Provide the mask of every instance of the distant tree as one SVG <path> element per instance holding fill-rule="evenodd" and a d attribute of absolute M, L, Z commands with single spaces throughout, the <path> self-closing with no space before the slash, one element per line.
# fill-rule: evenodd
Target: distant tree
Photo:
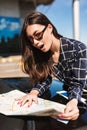
<path fill-rule="evenodd" d="M 20 39 L 18 34 L 15 34 L 13 38 L 9 38 L 9 36 L 6 41 L 4 37 L 2 37 L 0 44 L 0 55 L 5 55 L 3 54 L 11 55 L 20 54 L 21 49 L 20 44 Z"/>

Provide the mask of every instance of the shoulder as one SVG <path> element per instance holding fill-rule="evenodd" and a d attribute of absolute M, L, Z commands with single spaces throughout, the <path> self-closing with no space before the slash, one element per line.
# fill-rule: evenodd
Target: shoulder
<path fill-rule="evenodd" d="M 83 55 L 84 52 L 86 55 L 87 50 L 87 46 L 83 43 L 77 40 L 64 37 L 62 37 L 61 40 L 61 52 L 63 55 L 64 53 L 66 57 L 69 58 L 79 54 Z"/>
<path fill-rule="evenodd" d="M 68 49 L 69 52 L 69 50 L 73 50 L 76 51 L 74 50 L 78 51 L 82 50 L 86 50 L 87 48 L 86 44 L 82 43 L 82 42 L 77 40 L 64 37 L 62 37 L 61 40 L 61 44 L 62 48 Z"/>

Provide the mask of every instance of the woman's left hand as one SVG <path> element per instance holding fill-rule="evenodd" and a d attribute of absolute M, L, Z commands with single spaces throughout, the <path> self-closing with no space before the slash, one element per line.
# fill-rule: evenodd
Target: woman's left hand
<path fill-rule="evenodd" d="M 71 100 L 66 104 L 66 108 L 64 112 L 64 113 L 58 115 L 58 116 L 60 119 L 71 120 L 76 120 L 79 116 L 79 110 L 77 105 L 78 103 L 77 99 L 73 99 Z"/>

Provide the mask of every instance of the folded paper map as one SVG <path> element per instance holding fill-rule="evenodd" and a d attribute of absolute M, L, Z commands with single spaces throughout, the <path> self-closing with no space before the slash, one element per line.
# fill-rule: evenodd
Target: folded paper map
<path fill-rule="evenodd" d="M 14 116 L 18 115 L 16 116 L 20 115 L 25 116 L 54 116 L 64 112 L 64 110 L 66 106 L 62 104 L 47 100 L 40 98 L 38 98 L 38 104 L 35 104 L 34 101 L 30 107 L 28 107 L 28 103 L 27 103 L 23 106 L 19 107 L 21 106 L 17 103 L 19 102 L 15 100 L 15 99 L 23 96 L 27 94 L 23 92 L 18 90 L 13 90 L 11 91 L 6 93 L 0 94 L 0 113 L 2 113 L 2 114 L 10 116 L 10 115 Z"/>

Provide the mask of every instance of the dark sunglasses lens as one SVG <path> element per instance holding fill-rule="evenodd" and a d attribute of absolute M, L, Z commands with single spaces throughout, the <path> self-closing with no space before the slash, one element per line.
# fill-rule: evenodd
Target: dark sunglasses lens
<path fill-rule="evenodd" d="M 43 32 L 42 32 L 34 38 L 37 40 L 41 40 L 43 36 Z"/>

